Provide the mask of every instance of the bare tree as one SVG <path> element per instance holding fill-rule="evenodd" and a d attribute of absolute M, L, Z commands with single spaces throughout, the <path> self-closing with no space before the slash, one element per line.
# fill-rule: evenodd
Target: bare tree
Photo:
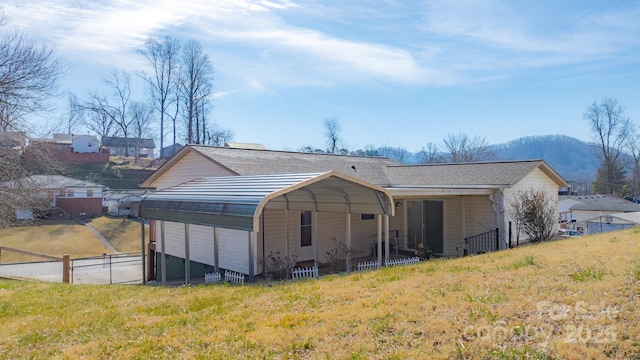
<path fill-rule="evenodd" d="M 145 138 L 148 136 L 150 129 L 150 125 L 152 121 L 151 114 L 151 109 L 144 103 L 137 101 L 133 101 L 130 106 L 130 110 L 132 134 L 135 140 L 135 156 L 137 159 L 140 155 L 140 149 L 141 139 Z"/>
<path fill-rule="evenodd" d="M 378 152 L 382 157 L 386 157 L 401 163 L 407 163 L 410 159 L 410 153 L 406 149 L 399 147 L 384 146 L 379 148 L 378 147 Z"/>
<path fill-rule="evenodd" d="M 515 193 L 513 199 L 509 199 L 510 208 L 508 214 L 512 220 L 516 222 L 517 242 L 519 242 L 521 231 L 531 242 L 538 242 L 551 240 L 555 234 L 558 220 L 557 204 L 552 197 L 543 190 L 538 190 L 532 189 L 521 190 Z"/>
<path fill-rule="evenodd" d="M 233 140 L 234 132 L 230 129 L 226 128 L 222 128 L 214 124 L 209 131 L 207 129 L 207 145 L 218 146 L 222 146 L 226 143 Z"/>
<path fill-rule="evenodd" d="M 66 108 L 64 114 L 60 116 L 59 123 L 57 129 L 64 133 L 68 134 L 72 134 L 76 131 L 78 127 L 84 123 L 84 115 L 83 108 L 78 98 L 74 93 L 69 91 L 67 94 L 67 99 Z"/>
<path fill-rule="evenodd" d="M 455 134 L 457 135 L 448 134 L 443 141 L 443 149 L 444 161 L 452 163 L 470 162 L 487 161 L 495 159 L 495 154 L 490 149 L 484 137 L 474 136 L 476 137 L 470 138 L 467 134 L 461 133 Z"/>
<path fill-rule="evenodd" d="M 323 121 L 324 133 L 326 141 L 327 149 L 327 153 L 334 154 L 338 153 L 339 150 L 341 125 L 339 118 L 327 118 Z"/>
<path fill-rule="evenodd" d="M 107 97 L 106 95 L 98 95 L 97 92 L 93 91 L 88 94 L 88 100 L 84 102 L 81 106 L 86 115 L 84 122 L 85 126 L 100 136 L 101 144 L 104 139 L 112 134 L 112 129 L 114 125 L 113 117 L 108 112 L 109 107 L 106 101 Z"/>
<path fill-rule="evenodd" d="M 109 93 L 104 95 L 99 95 L 96 91 L 89 92 L 89 99 L 82 107 L 90 112 L 88 127 L 97 132 L 103 137 L 109 136 L 113 126 L 117 126 L 117 133 L 121 134 L 125 139 L 126 145 L 125 152 L 125 156 L 129 156 L 129 149 L 130 127 L 134 118 L 130 115 L 131 79 L 129 73 L 113 70 L 109 76 L 103 80 L 108 89 Z"/>
<path fill-rule="evenodd" d="M 186 141 L 189 143 L 204 143 L 205 138 L 206 120 L 206 111 L 209 99 L 213 91 L 213 67 L 207 54 L 203 53 L 202 46 L 198 41 L 190 40 L 183 48 L 180 81 L 180 92 L 182 115 L 184 120 L 186 131 Z"/>
<path fill-rule="evenodd" d="M 54 47 L 46 43 L 37 43 L 17 31 L 0 38 L 0 107 L 10 108 L 13 114 L 25 114 L 47 110 L 50 108 L 48 101 L 57 95 L 57 85 L 66 68 L 62 60 L 56 56 Z"/>
<path fill-rule="evenodd" d="M 120 72 L 115 70 L 111 72 L 110 77 L 104 79 L 104 82 L 108 87 L 114 100 L 115 105 L 107 105 L 108 114 L 112 117 L 115 124 L 119 127 L 118 131 L 122 134 L 125 139 L 129 139 L 130 133 L 130 126 L 133 120 L 129 113 L 130 109 L 131 85 L 131 76 L 126 72 Z M 125 156 L 129 156 L 128 151 L 129 145 L 125 151 Z"/>
<path fill-rule="evenodd" d="M 619 193 L 623 184 L 623 170 L 621 155 L 624 147 L 628 144 L 629 139 L 632 129 L 630 119 L 624 115 L 624 111 L 615 98 L 605 98 L 601 103 L 595 102 L 590 106 L 584 114 L 584 118 L 589 124 L 594 135 L 597 139 L 601 157 L 601 167 L 598 173 L 597 187 L 595 190 L 600 193 L 611 194 Z"/>
<path fill-rule="evenodd" d="M 47 110 L 50 108 L 48 101 L 57 94 L 57 84 L 66 69 L 62 61 L 55 53 L 54 47 L 46 43 L 37 43 L 18 32 L 14 32 L 0 36 L 0 127 L 6 140 L 19 146 L 0 150 L 0 227 L 6 227 L 15 224 L 21 210 L 27 210 L 35 215 L 48 209 L 49 203 L 46 197 L 42 198 L 39 184 L 29 177 L 34 174 L 54 174 L 61 167 L 50 158 L 50 148 L 37 146 L 35 139 L 28 139 L 26 124 L 22 120 L 25 115 Z M 0 12 L 0 25 L 4 25 L 8 20 L 7 16 Z M 30 144 L 29 149 L 23 148 L 28 140 Z"/>
<path fill-rule="evenodd" d="M 151 74 L 142 73 L 141 76 L 146 82 L 154 109 L 158 112 L 160 119 L 160 148 L 164 148 L 165 122 L 165 118 L 170 117 L 169 112 L 169 107 L 178 105 L 174 92 L 178 89 L 175 85 L 178 79 L 178 72 L 179 52 L 180 46 L 178 40 L 167 35 L 161 42 L 154 38 L 147 39 L 141 52 L 145 57 L 152 70 Z M 173 143 L 176 143 L 175 127 L 176 117 L 173 117 Z"/>
<path fill-rule="evenodd" d="M 631 195 L 633 199 L 640 199 L 640 136 L 633 126 L 629 137 L 627 146 L 626 147 L 628 151 L 632 156 L 633 159 L 632 172 L 630 180 L 631 188 Z"/>
<path fill-rule="evenodd" d="M 425 146 L 417 154 L 417 163 L 422 164 L 430 164 L 439 162 L 441 158 L 440 150 L 436 144 L 430 142 Z"/>

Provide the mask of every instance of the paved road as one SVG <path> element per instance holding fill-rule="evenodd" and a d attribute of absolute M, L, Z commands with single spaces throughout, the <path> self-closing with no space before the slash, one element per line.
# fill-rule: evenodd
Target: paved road
<path fill-rule="evenodd" d="M 142 283 L 142 260 L 140 255 L 135 256 L 129 255 L 115 255 L 104 257 L 85 259 L 72 260 L 71 264 L 72 268 L 71 276 L 73 284 L 99 284 L 122 283 Z M 62 282 L 62 262 L 39 262 L 37 263 L 11 264 L 4 264 L 0 265 L 0 277 L 29 278 L 50 282 Z"/>

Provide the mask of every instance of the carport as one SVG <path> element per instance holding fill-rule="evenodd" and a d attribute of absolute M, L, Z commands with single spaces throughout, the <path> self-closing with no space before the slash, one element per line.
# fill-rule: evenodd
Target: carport
<path fill-rule="evenodd" d="M 351 213 L 376 214 L 378 231 L 377 244 L 378 263 L 382 265 L 382 238 L 384 232 L 385 256 L 389 257 L 389 215 L 394 215 L 393 199 L 389 193 L 383 188 L 337 172 L 332 171 L 323 173 L 280 174 L 272 175 L 205 177 L 194 180 L 149 194 L 143 197 L 140 206 L 140 216 L 146 220 L 154 219 L 161 221 L 161 229 L 165 221 L 184 223 L 185 284 L 190 282 L 189 257 L 189 226 L 193 224 L 213 227 L 214 266 L 215 271 L 219 271 L 219 251 L 217 229 L 224 228 L 247 231 L 246 240 L 249 261 L 248 274 L 251 281 L 255 275 L 255 265 L 253 260 L 256 250 L 252 241 L 252 235 L 261 232 L 261 220 L 264 209 L 277 209 L 285 212 L 284 222 L 286 251 L 287 260 L 289 256 L 289 235 L 288 212 L 294 210 L 311 211 L 313 225 L 311 231 L 315 265 L 318 263 L 317 234 L 318 223 L 317 212 L 343 212 L 346 217 L 345 239 L 347 248 L 351 248 Z M 165 243 L 172 240 L 165 238 L 165 231 L 160 232 L 162 283 L 166 282 Z M 351 255 L 346 258 L 348 270 L 351 268 Z M 142 230 L 142 249 L 145 254 L 143 225 Z M 145 267 L 143 254 L 143 279 Z"/>

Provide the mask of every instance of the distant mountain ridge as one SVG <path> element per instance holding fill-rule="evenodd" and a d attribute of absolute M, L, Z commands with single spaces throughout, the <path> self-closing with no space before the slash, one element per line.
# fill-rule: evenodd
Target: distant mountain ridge
<path fill-rule="evenodd" d="M 503 144 L 491 145 L 490 148 L 497 156 L 498 160 L 519 160 L 542 159 L 546 162 L 563 177 L 566 181 L 578 181 L 582 182 L 595 180 L 597 171 L 600 166 L 597 149 L 592 144 L 564 135 L 547 135 L 543 136 L 536 136 L 524 137 L 513 140 Z"/>

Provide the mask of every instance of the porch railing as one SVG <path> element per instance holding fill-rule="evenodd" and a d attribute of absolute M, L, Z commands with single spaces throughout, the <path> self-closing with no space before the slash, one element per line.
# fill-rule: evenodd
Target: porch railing
<path fill-rule="evenodd" d="M 499 227 L 494 230 L 490 231 L 480 234 L 465 238 L 465 255 L 476 254 L 480 254 L 499 250 Z"/>

